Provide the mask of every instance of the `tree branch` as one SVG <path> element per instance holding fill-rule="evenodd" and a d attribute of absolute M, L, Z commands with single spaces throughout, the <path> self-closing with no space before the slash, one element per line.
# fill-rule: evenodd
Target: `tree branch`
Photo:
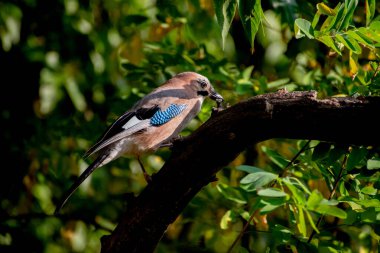
<path fill-rule="evenodd" d="M 215 115 L 190 136 L 179 142 L 175 143 L 172 154 L 161 170 L 153 176 L 153 180 L 132 203 L 128 203 L 127 209 L 122 216 L 118 225 L 111 235 L 102 238 L 102 253 L 131 252 L 153 252 L 167 228 L 177 217 L 195 195 L 215 177 L 216 172 L 228 164 L 249 145 L 273 138 L 310 139 L 351 144 L 367 145 L 380 144 L 380 138 L 378 127 L 372 119 L 377 116 L 380 110 L 380 97 L 334 98 L 319 100 L 315 91 L 293 92 L 280 91 L 275 93 L 260 95 L 239 103 Z"/>

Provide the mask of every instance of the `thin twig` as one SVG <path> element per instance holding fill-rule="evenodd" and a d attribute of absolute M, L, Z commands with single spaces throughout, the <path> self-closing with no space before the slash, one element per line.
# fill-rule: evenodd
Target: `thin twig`
<path fill-rule="evenodd" d="M 242 230 L 236 238 L 232 244 L 229 248 L 227 252 L 227 253 L 231 253 L 233 249 L 238 242 L 242 237 L 247 230 L 247 229 L 249 225 L 252 221 L 253 220 L 255 215 L 257 214 L 258 210 L 254 211 L 253 213 L 248 220 L 244 226 Z"/>
<path fill-rule="evenodd" d="M 227 252 L 228 253 L 232 252 L 232 250 L 237 243 L 242 237 L 245 232 L 246 232 L 249 225 L 252 221 L 258 210 L 257 210 L 253 212 L 248 220 L 244 226 L 242 230 L 236 238 L 230 247 Z M 298 152 L 292 159 L 285 167 L 279 175 L 280 178 L 283 177 L 286 171 L 296 160 L 306 149 L 309 144 L 310 144 L 311 140 L 308 140 Z M 276 183 L 276 181 L 274 181 L 271 185 L 272 188 Z"/>
<path fill-rule="evenodd" d="M 339 174 L 335 180 L 334 185 L 330 194 L 328 200 L 331 200 L 334 195 L 335 195 L 337 187 L 338 187 L 338 183 L 339 183 L 342 177 L 343 172 L 346 166 L 347 158 L 348 158 L 348 154 L 346 154 L 343 159 L 341 168 L 339 172 Z M 318 228 L 324 216 L 325 215 L 321 215 L 318 219 L 316 225 L 317 229 Z M 310 243 L 312 239 L 316 233 L 316 232 L 317 231 L 313 230 L 307 242 L 308 243 Z"/>
<path fill-rule="evenodd" d="M 307 148 L 308 145 L 310 144 L 311 140 L 308 140 L 298 152 L 286 166 L 283 170 L 279 175 L 280 178 L 284 176 L 287 170 L 298 158 Z M 275 185 L 273 184 L 270 186 L 272 187 Z M 276 183 L 276 181 L 273 182 Z"/>
<path fill-rule="evenodd" d="M 377 64 L 378 64 L 376 69 L 374 73 L 369 81 L 369 83 L 372 83 L 374 78 L 375 78 L 378 73 L 380 70 L 380 62 L 377 62 Z"/>

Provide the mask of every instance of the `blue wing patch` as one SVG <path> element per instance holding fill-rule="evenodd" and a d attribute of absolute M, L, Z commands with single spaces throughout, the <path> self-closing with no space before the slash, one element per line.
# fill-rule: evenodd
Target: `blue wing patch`
<path fill-rule="evenodd" d="M 182 104 L 172 104 L 164 111 L 158 110 L 152 117 L 150 121 L 150 123 L 154 126 L 158 126 L 166 123 L 172 119 L 173 118 L 179 115 L 186 107 L 186 105 Z"/>

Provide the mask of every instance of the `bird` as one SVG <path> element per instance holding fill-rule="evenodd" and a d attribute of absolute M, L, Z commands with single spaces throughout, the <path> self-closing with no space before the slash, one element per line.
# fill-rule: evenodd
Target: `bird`
<path fill-rule="evenodd" d="M 149 183 L 151 179 L 147 173 L 140 159 L 142 155 L 153 153 L 158 149 L 172 143 L 186 126 L 200 111 L 203 102 L 207 96 L 218 103 L 218 107 L 223 101 L 223 97 L 215 91 L 209 80 L 204 76 L 195 72 L 183 72 L 175 75 L 158 87 L 135 103 L 134 106 L 123 114 L 112 123 L 96 143 L 85 153 L 84 159 L 96 153 L 96 158 L 71 186 L 63 196 L 56 208 L 54 214 L 57 215 L 68 200 L 85 179 L 96 169 L 105 165 L 121 156 L 131 156 L 137 158 L 144 175 L 145 180 Z"/>

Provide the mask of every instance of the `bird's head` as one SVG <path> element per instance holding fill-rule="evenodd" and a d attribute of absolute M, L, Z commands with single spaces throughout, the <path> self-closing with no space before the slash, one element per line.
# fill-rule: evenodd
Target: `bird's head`
<path fill-rule="evenodd" d="M 223 102 L 223 97 L 215 91 L 215 90 L 208 79 L 204 76 L 194 72 L 184 72 L 179 74 L 175 77 L 182 79 L 187 81 L 186 82 L 189 86 L 188 88 L 190 89 L 192 93 L 201 98 L 209 97 L 219 103 Z"/>

